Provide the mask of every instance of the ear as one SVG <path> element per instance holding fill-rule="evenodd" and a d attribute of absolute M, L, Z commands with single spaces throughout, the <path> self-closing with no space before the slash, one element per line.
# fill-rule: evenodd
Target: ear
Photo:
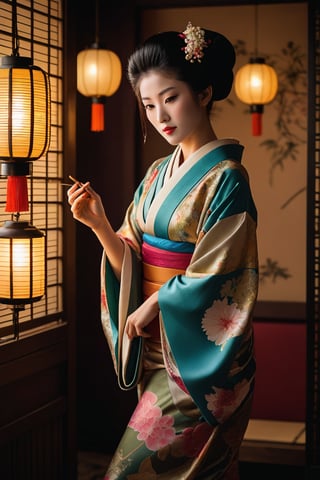
<path fill-rule="evenodd" d="M 212 97 L 213 89 L 212 91 L 212 86 L 208 86 L 207 88 L 201 91 L 198 95 L 200 105 L 206 107 L 207 105 L 210 101 Z"/>

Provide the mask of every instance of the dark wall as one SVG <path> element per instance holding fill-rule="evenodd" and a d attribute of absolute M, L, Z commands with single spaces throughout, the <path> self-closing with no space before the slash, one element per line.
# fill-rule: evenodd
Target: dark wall
<path fill-rule="evenodd" d="M 101 196 L 111 223 L 115 229 L 119 227 L 136 185 L 135 151 L 136 105 L 134 97 L 125 76 L 126 62 L 135 42 L 135 24 L 130 6 L 119 3 L 114 7 L 108 2 L 100 0 L 99 9 L 99 27 L 98 32 L 100 43 L 106 48 L 115 52 L 120 58 L 123 69 L 122 81 L 119 89 L 113 96 L 106 99 L 105 108 L 105 132 L 90 132 L 91 100 L 77 93 L 76 106 L 76 157 L 74 162 L 66 158 L 66 165 L 70 164 L 70 173 L 83 181 L 90 180 L 93 187 Z M 135 392 L 123 392 L 118 387 L 111 358 L 100 322 L 100 264 L 102 249 L 96 238 L 89 229 L 81 224 L 76 223 L 76 286 L 77 378 L 77 436 L 79 449 L 113 452 L 137 398 Z M 78 2 L 74 0 L 67 0 L 75 16 L 68 18 L 68 28 L 75 29 L 76 43 L 74 55 L 91 45 L 95 39 L 95 2 Z"/>

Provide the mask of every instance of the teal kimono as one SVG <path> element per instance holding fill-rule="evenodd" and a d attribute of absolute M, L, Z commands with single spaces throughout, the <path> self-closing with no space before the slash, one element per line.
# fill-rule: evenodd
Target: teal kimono
<path fill-rule="evenodd" d="M 138 386 L 139 402 L 104 479 L 189 479 L 193 478 L 214 479 L 236 479 L 238 451 L 249 419 L 255 372 L 252 314 L 257 295 L 258 283 L 258 261 L 256 236 L 257 214 L 251 192 L 247 173 L 241 162 L 243 148 L 237 141 L 228 139 L 209 142 L 179 166 L 180 147 L 169 157 L 156 161 L 150 168 L 137 190 L 118 234 L 125 244 L 125 251 L 120 282 L 117 281 L 104 254 L 101 267 L 102 301 L 102 323 L 109 345 L 120 387 L 126 389 Z M 160 309 L 158 321 L 159 336 L 147 340 L 139 337 L 130 342 L 124 332 L 126 318 L 147 296 L 144 285 L 149 268 L 162 278 L 157 288 Z M 190 438 L 197 439 L 190 453 Z M 157 263 L 148 267 L 149 260 L 154 258 Z"/>

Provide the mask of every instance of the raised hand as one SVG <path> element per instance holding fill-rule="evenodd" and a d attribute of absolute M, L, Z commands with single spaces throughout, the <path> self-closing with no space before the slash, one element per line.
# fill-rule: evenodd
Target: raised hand
<path fill-rule="evenodd" d="M 99 194 L 90 186 L 90 182 L 83 183 L 77 182 L 67 191 L 68 202 L 71 206 L 71 211 L 75 219 L 93 229 L 98 229 L 101 225 L 106 223 L 106 214 Z"/>

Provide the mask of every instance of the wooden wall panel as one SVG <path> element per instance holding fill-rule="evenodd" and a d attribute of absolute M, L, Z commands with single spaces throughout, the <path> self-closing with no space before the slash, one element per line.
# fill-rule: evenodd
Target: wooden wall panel
<path fill-rule="evenodd" d="M 17 342 L 3 345 L 0 352 L 0 478 L 6 480 L 72 480 L 68 475 L 67 444 L 67 398 L 68 394 L 67 371 L 67 325 L 57 325 L 55 327 L 41 332 L 36 335 L 23 337 Z"/>

